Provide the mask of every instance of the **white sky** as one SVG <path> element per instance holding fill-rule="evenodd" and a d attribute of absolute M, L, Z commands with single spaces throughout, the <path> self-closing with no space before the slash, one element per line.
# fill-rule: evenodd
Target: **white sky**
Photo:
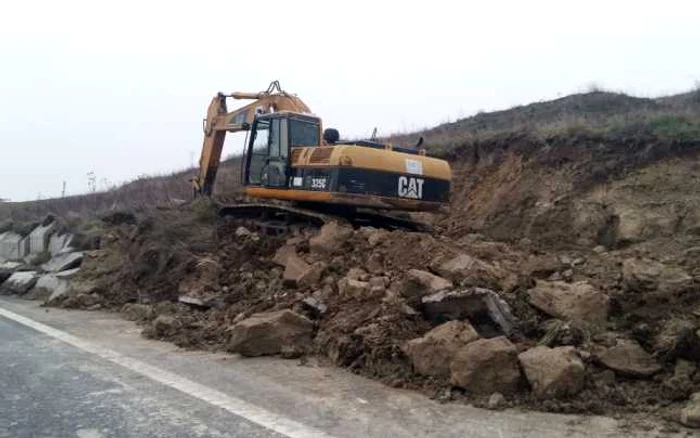
<path fill-rule="evenodd" d="M 94 171 L 100 188 L 105 181 L 116 184 L 143 174 L 163 173 L 184 168 L 198 160 L 202 137 L 201 120 L 212 95 L 219 91 L 263 91 L 271 80 L 279 79 L 284 89 L 298 94 L 324 121 L 325 127 L 337 127 L 344 137 L 369 135 L 376 125 L 381 134 L 419 129 L 476 113 L 583 91 L 591 82 L 612 89 L 648 96 L 685 91 L 700 79 L 699 32 L 700 1 L 496 1 L 346 1 L 129 1 L 0 1 L 0 197 L 16 201 L 58 196 L 65 180 L 68 195 L 87 191 L 87 172 Z M 243 139 L 237 136 L 226 142 L 225 156 L 240 150 Z"/>

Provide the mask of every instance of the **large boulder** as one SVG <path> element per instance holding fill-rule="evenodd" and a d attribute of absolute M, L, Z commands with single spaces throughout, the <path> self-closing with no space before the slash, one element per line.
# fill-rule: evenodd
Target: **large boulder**
<path fill-rule="evenodd" d="M 608 296 L 602 293 L 586 281 L 581 281 L 570 284 L 562 281 L 548 281 L 538 280 L 535 288 L 531 289 L 528 293 L 530 304 L 551 316 L 566 320 L 578 320 L 593 323 L 601 323 L 606 321 L 610 310 L 610 300 Z"/>
<path fill-rule="evenodd" d="M 649 377 L 659 372 L 662 368 L 659 363 L 636 342 L 632 340 L 618 340 L 616 345 L 607 349 L 598 355 L 598 359 L 602 364 L 618 373 L 629 376 L 638 377 Z"/>
<path fill-rule="evenodd" d="M 287 261 L 289 257 L 296 254 L 296 245 L 290 244 L 286 244 L 279 248 L 276 252 L 272 260 L 272 262 L 279 265 L 279 266 L 286 267 Z"/>
<path fill-rule="evenodd" d="M 257 313 L 235 324 L 231 329 L 231 336 L 227 345 L 228 351 L 251 357 L 256 356 L 280 354 L 291 356 L 302 354 L 307 351 L 311 344 L 311 338 L 314 328 L 312 321 L 305 317 L 287 309 L 273 312 Z"/>
<path fill-rule="evenodd" d="M 344 243 L 352 236 L 353 232 L 351 228 L 339 225 L 337 222 L 331 222 L 322 226 L 318 235 L 312 237 L 309 241 L 309 246 L 312 251 L 324 255 L 331 255 L 340 251 Z"/>
<path fill-rule="evenodd" d="M 283 282 L 287 285 L 299 288 L 310 286 L 319 282 L 325 265 L 321 262 L 319 262 L 309 265 L 295 253 L 287 255 L 285 269 L 283 275 Z"/>
<path fill-rule="evenodd" d="M 450 321 L 431 330 L 422 337 L 410 340 L 405 344 L 404 351 L 410 360 L 416 372 L 423 375 L 442 377 L 450 377 L 450 364 L 456 353 L 460 348 L 480 337 L 468 321 Z"/>
<path fill-rule="evenodd" d="M 518 359 L 535 395 L 540 398 L 561 397 L 577 394 L 583 387 L 585 375 L 585 367 L 574 348 L 569 346 L 552 348 L 539 346 L 528 350 L 518 355 Z"/>
<path fill-rule="evenodd" d="M 443 291 L 421 298 L 423 312 L 428 318 L 434 321 L 439 321 L 465 319 L 482 319 L 485 315 L 499 328 L 502 333 L 509 334 L 516 328 L 516 321 L 507 303 L 499 297 L 497 293 L 488 289 L 473 287 L 468 289 L 455 291 Z"/>
<path fill-rule="evenodd" d="M 40 276 L 31 292 L 33 299 L 44 299 L 49 303 L 67 296 L 70 288 L 70 283 L 68 279 L 62 278 L 52 273 L 48 273 Z"/>
<path fill-rule="evenodd" d="M 19 294 L 21 295 L 27 293 L 35 284 L 38 278 L 38 274 L 33 271 L 25 271 L 21 272 L 14 272 L 2 285 L 3 291 L 14 294 Z"/>
<path fill-rule="evenodd" d="M 670 292 L 691 286 L 693 282 L 693 278 L 681 268 L 664 264 L 647 258 L 629 258 L 623 261 L 623 267 L 622 271 L 624 284 L 628 290 L 641 292 L 658 290 L 662 292 Z"/>
<path fill-rule="evenodd" d="M 501 336 L 496 338 L 476 340 L 466 345 L 457 352 L 450 366 L 451 374 L 451 383 L 473 393 L 484 394 L 490 394 L 494 392 L 507 393 L 512 393 L 516 391 L 521 376 L 518 364 L 517 349 L 507 338 Z"/>

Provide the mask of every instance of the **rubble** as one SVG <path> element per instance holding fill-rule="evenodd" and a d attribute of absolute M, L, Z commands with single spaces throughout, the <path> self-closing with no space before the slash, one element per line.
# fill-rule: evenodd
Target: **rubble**
<path fill-rule="evenodd" d="M 550 281 L 538 280 L 536 286 L 528 292 L 530 304 L 548 314 L 557 318 L 568 320 L 580 320 L 592 323 L 600 323 L 606 321 L 610 310 L 610 299 L 586 281 L 575 282 L 571 284 L 560 281 Z"/>
<path fill-rule="evenodd" d="M 353 232 L 351 228 L 339 225 L 337 222 L 330 222 L 322 226 L 318 234 L 309 240 L 309 248 L 314 252 L 325 255 L 332 255 L 338 252 L 346 241 L 352 236 Z"/>
<path fill-rule="evenodd" d="M 416 372 L 423 375 L 450 377 L 450 365 L 457 351 L 462 347 L 473 341 L 477 340 L 479 336 L 472 326 L 467 321 L 450 321 L 439 326 L 426 333 L 423 337 L 414 339 L 407 342 L 404 349 Z"/>
<path fill-rule="evenodd" d="M 470 318 L 474 319 L 485 314 L 497 326 L 502 333 L 509 334 L 513 332 L 517 326 L 516 322 L 507 303 L 500 298 L 495 292 L 487 289 L 474 287 L 469 289 L 456 291 L 444 291 L 421 298 L 423 310 L 427 317 L 435 321 Z"/>
<path fill-rule="evenodd" d="M 227 350 L 234 353 L 239 353 L 244 356 L 256 356 L 282 354 L 290 357 L 305 353 L 309 350 L 311 343 L 311 337 L 313 330 L 313 323 L 307 318 L 289 310 L 283 310 L 274 312 L 256 313 L 232 326 L 230 339 L 227 345 Z"/>
<path fill-rule="evenodd" d="M 543 346 L 538 346 L 519 354 L 518 359 L 535 395 L 541 398 L 573 396 L 583 389 L 585 374 L 585 366 L 577 354 L 575 348 L 571 346 L 551 348 Z"/>
<path fill-rule="evenodd" d="M 617 345 L 607 349 L 599 355 L 599 359 L 602 364 L 618 373 L 634 377 L 649 377 L 655 374 L 661 370 L 661 366 L 636 342 L 631 340 L 618 340 Z"/>
<path fill-rule="evenodd" d="M 521 377 L 518 362 L 516 347 L 506 338 L 502 336 L 489 339 L 479 339 L 468 344 L 457 352 L 450 366 L 451 374 L 451 383 L 472 393 L 479 394 L 489 394 L 495 391 L 506 394 L 515 392 Z"/>

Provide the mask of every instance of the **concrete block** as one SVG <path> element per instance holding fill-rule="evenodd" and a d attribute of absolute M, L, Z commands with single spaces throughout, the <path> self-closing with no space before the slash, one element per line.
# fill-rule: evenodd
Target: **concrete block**
<path fill-rule="evenodd" d="M 36 272 L 32 271 L 25 271 L 23 272 L 15 272 L 2 285 L 3 289 L 15 294 L 23 294 L 30 290 L 36 283 L 38 276 Z"/>
<path fill-rule="evenodd" d="M 37 227 L 29 234 L 30 242 L 30 253 L 34 254 L 42 252 L 47 251 L 51 234 L 55 231 L 56 223 L 52 222 L 47 225 L 41 225 Z"/>
<path fill-rule="evenodd" d="M 22 258 L 20 244 L 22 240 L 22 236 L 18 234 L 11 232 L 6 232 L 1 234 L 0 235 L 0 258 L 7 260 L 16 260 Z"/>
<path fill-rule="evenodd" d="M 18 260 L 22 259 L 30 254 L 30 245 L 31 241 L 30 236 L 26 236 L 20 240 L 18 251 L 19 251 L 19 255 Z"/>
<path fill-rule="evenodd" d="M 71 253 L 66 253 L 60 254 L 54 257 L 50 260 L 42 265 L 42 269 L 47 272 L 58 272 L 67 270 L 72 269 L 77 267 L 81 264 L 83 257 L 83 252 L 73 252 Z"/>
<path fill-rule="evenodd" d="M 67 252 L 73 251 L 70 246 L 74 238 L 74 235 L 69 233 L 59 235 L 57 233 L 50 236 L 49 242 L 48 249 L 52 256 Z"/>
<path fill-rule="evenodd" d="M 53 301 L 67 294 L 69 290 L 69 280 L 59 277 L 55 274 L 44 274 L 37 279 L 33 292 L 37 295 L 47 296 L 48 294 L 47 302 Z"/>
<path fill-rule="evenodd" d="M 80 268 L 76 268 L 67 270 L 63 271 L 57 272 L 54 274 L 59 278 L 66 279 L 74 277 L 80 270 Z"/>

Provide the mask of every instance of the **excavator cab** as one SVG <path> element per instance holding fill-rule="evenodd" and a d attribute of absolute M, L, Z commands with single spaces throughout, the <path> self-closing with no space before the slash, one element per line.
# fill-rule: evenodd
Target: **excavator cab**
<path fill-rule="evenodd" d="M 252 125 L 247 146 L 242 164 L 242 182 L 245 187 L 252 186 L 275 188 L 288 188 L 291 174 L 290 164 L 291 150 L 296 147 L 312 147 L 321 145 L 321 119 L 307 114 L 299 114 L 288 112 L 279 112 L 258 115 Z"/>

